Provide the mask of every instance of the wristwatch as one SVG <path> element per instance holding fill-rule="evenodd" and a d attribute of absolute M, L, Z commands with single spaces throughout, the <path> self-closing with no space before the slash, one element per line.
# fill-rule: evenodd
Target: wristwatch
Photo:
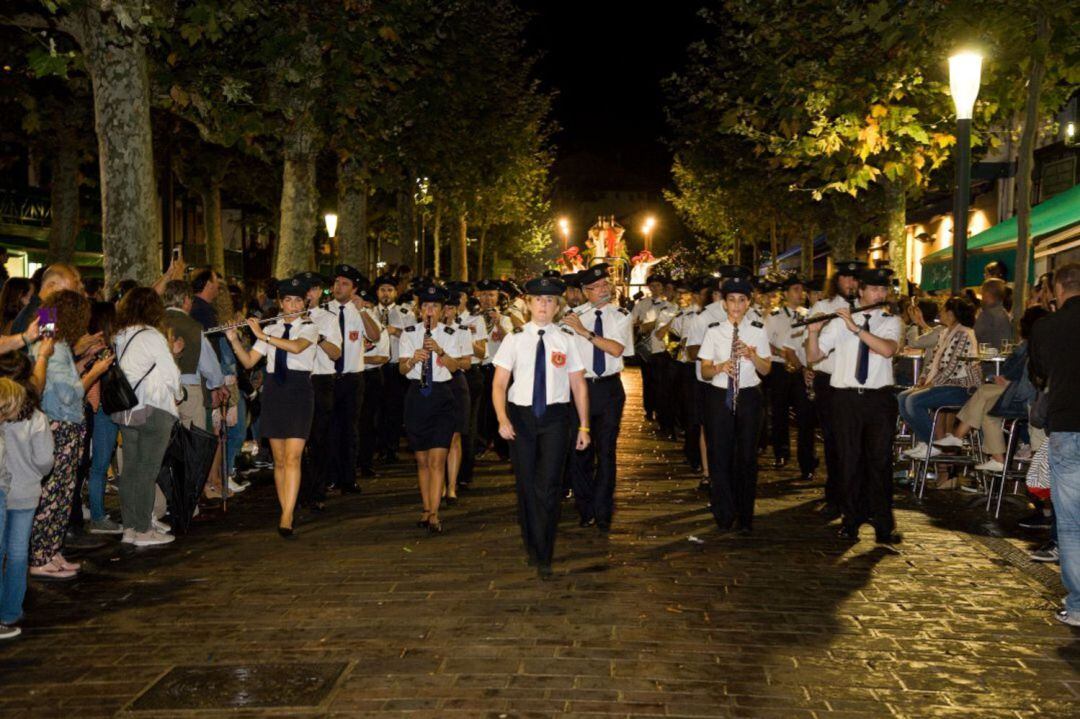
<path fill-rule="evenodd" d="M 589 331 L 588 334 L 588 340 L 591 341 L 596 338 L 596 335 L 594 331 Z"/>

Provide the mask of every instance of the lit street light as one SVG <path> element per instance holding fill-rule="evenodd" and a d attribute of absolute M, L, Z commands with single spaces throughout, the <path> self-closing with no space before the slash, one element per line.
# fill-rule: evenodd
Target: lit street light
<path fill-rule="evenodd" d="M 652 233 L 655 227 L 656 223 L 655 217 L 650 215 L 645 221 L 642 230 L 645 240 L 645 250 L 652 252 L 651 251 L 651 241 Z"/>
<path fill-rule="evenodd" d="M 563 250 L 566 251 L 568 247 L 570 228 L 569 220 L 565 217 L 559 218 L 558 224 L 563 237 Z"/>
<path fill-rule="evenodd" d="M 329 238 L 334 238 L 336 231 L 338 219 L 337 214 L 325 214 L 324 219 L 327 232 Z"/>
<path fill-rule="evenodd" d="M 956 190 L 953 213 L 953 244 L 951 290 L 955 294 L 960 294 L 966 281 L 968 209 L 970 197 L 971 161 L 970 155 L 971 129 L 973 107 L 979 91 L 982 56 L 976 52 L 965 51 L 949 57 L 950 90 L 955 105 L 957 120 Z"/>

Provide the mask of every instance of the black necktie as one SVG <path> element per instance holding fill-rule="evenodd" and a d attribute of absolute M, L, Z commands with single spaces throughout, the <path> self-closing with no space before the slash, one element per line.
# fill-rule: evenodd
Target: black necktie
<path fill-rule="evenodd" d="M 275 361 L 274 376 L 277 382 L 281 384 L 285 382 L 287 377 L 287 358 L 288 354 L 286 350 L 279 347 L 275 349 Z M 288 340 L 291 329 L 291 324 L 285 324 L 282 339 Z"/>
<path fill-rule="evenodd" d="M 861 384 L 865 384 L 868 377 L 869 363 L 869 355 L 870 347 L 860 338 L 859 352 L 857 360 L 856 373 L 856 380 Z M 870 314 L 864 315 L 864 322 L 860 331 L 869 331 L 869 322 Z"/>
<path fill-rule="evenodd" d="M 535 358 L 532 405 L 534 416 L 539 419 L 545 413 L 547 404 L 546 395 L 546 352 L 543 338 L 544 330 L 539 330 Z"/>
<path fill-rule="evenodd" d="M 341 374 L 344 369 L 344 362 L 346 338 L 345 323 L 345 305 L 339 305 L 339 311 L 338 322 L 342 339 L 341 348 L 341 354 L 334 364 L 336 374 Z"/>
<path fill-rule="evenodd" d="M 593 350 L 593 369 L 596 377 L 603 377 L 606 366 L 604 352 L 598 347 L 594 345 Z M 594 334 L 598 337 L 603 338 L 602 310 L 595 310 L 596 318 L 594 325 Z"/>

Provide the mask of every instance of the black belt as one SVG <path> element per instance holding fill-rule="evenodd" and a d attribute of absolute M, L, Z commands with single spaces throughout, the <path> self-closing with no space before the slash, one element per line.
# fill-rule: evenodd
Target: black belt
<path fill-rule="evenodd" d="M 608 375 L 603 377 L 586 378 L 589 383 L 597 384 L 614 380 L 618 380 L 621 376 L 617 373 L 612 375 Z"/>
<path fill-rule="evenodd" d="M 880 392 L 885 393 L 895 393 L 895 388 L 892 386 L 884 386 L 886 387 L 874 388 L 833 388 L 839 392 L 853 392 L 860 395 L 870 393 L 876 393 Z"/>

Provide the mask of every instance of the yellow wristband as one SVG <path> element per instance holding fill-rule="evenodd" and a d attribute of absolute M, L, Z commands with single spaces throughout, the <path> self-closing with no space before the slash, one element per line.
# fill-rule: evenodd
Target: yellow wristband
<path fill-rule="evenodd" d="M 579 426 L 578 431 L 582 431 L 588 433 L 590 432 L 590 428 L 586 426 Z"/>

